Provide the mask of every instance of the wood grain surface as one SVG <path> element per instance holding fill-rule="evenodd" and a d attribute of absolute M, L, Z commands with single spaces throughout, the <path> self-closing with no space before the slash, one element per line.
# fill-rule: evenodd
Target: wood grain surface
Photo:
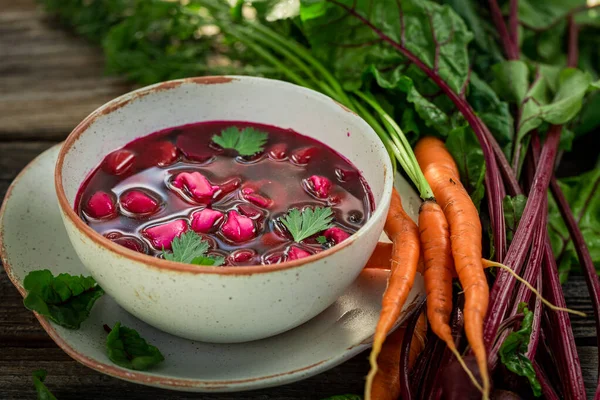
<path fill-rule="evenodd" d="M 93 110 L 107 101 L 130 90 L 133 86 L 117 78 L 104 76 L 101 51 L 60 28 L 40 11 L 33 0 L 0 0 L 0 199 L 2 199 L 11 181 L 30 160 L 54 144 L 64 139 L 77 123 Z M 58 348 L 42 329 L 32 314 L 23 307 L 21 297 L 8 279 L 4 270 L 0 268 L 0 400 L 35 399 L 35 394 L 31 380 L 31 372 L 42 367 L 48 371 L 47 385 L 59 400 L 78 399 L 263 399 L 317 399 L 344 393 L 360 393 L 367 370 L 366 353 L 361 354 L 340 366 L 317 376 L 297 383 L 265 390 L 216 395 L 173 392 L 136 385 L 102 375 L 75 362 Z M 582 364 L 584 377 L 590 398 L 596 381 L 598 361 L 596 354 L 597 338 L 591 314 L 592 310 L 584 280 L 575 275 L 565 287 L 568 306 L 588 313 L 589 318 L 573 317 L 573 327 Z M 294 357 L 292 353 L 281 357 Z"/>

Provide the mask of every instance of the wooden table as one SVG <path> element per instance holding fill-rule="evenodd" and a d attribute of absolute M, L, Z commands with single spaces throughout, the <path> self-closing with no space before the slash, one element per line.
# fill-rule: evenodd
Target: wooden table
<path fill-rule="evenodd" d="M 103 76 L 103 59 L 99 49 L 66 32 L 45 17 L 32 0 L 0 0 L 0 200 L 18 172 L 33 158 L 56 143 L 62 141 L 76 124 L 88 114 L 103 103 L 132 89 L 131 85 L 119 79 Z M 75 362 L 54 344 L 31 313 L 23 307 L 21 296 L 9 281 L 4 270 L 0 268 L 0 400 L 34 399 L 35 394 L 31 380 L 31 372 L 42 367 L 48 371 L 47 385 L 59 400 L 76 399 L 233 399 L 316 399 L 342 393 L 361 393 L 363 379 L 367 371 L 366 352 L 340 366 L 304 381 L 277 388 L 233 394 L 197 394 L 174 392 L 135 385 L 100 374 Z M 590 398 L 595 386 L 598 362 L 596 354 L 597 339 L 592 319 L 574 317 L 572 321 Z M 583 278 L 574 276 L 565 287 L 568 306 L 591 314 L 592 310 Z"/>

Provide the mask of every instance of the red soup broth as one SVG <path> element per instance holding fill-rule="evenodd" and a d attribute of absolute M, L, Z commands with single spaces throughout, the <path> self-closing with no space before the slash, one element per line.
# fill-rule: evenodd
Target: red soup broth
<path fill-rule="evenodd" d="M 171 238 L 191 229 L 201 235 L 210 245 L 208 255 L 225 256 L 225 265 L 243 265 L 272 264 L 296 259 L 315 254 L 339 243 L 358 230 L 369 218 L 375 206 L 369 187 L 355 166 L 344 157 L 324 144 L 294 131 L 273 126 L 243 122 L 214 121 L 192 124 L 163 130 L 135 140 L 109 154 L 82 184 L 76 197 L 75 209 L 83 220 L 96 231 L 114 242 L 139 252 L 159 257 L 170 248 Z M 301 210 L 306 207 L 332 207 L 334 229 L 316 234 L 297 244 L 279 219 L 294 207 Z M 213 136 L 232 126 L 240 129 L 251 128 L 268 133 L 268 138 L 263 151 L 251 156 L 241 157 L 235 150 L 223 149 L 212 141 Z"/>

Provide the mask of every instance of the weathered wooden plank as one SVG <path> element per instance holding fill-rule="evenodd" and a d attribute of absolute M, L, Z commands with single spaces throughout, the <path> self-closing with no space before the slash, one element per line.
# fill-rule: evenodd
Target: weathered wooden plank
<path fill-rule="evenodd" d="M 17 138 L 28 139 L 45 139 L 62 140 L 85 116 L 104 103 L 132 89 L 132 85 L 121 79 L 104 76 L 104 64 L 101 50 L 42 18 L 33 1 L 28 0 L 18 7 L 11 6 L 12 2 L 3 0 L 0 7 L 0 80 L 0 140 Z"/>

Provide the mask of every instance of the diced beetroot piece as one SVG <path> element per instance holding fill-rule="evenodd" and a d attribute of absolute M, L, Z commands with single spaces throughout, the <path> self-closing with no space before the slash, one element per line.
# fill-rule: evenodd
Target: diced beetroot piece
<path fill-rule="evenodd" d="M 250 261 L 257 255 L 256 251 L 255 251 L 251 249 L 241 249 L 236 251 L 235 251 L 229 255 L 228 260 L 231 263 L 246 263 Z"/>
<path fill-rule="evenodd" d="M 145 247 L 141 241 L 134 237 L 125 236 L 111 240 L 114 242 L 122 246 L 138 252 L 145 253 Z"/>
<path fill-rule="evenodd" d="M 176 145 L 189 160 L 200 162 L 206 162 L 214 156 L 215 152 L 205 141 L 199 139 L 197 135 L 193 133 L 179 135 L 176 141 Z"/>
<path fill-rule="evenodd" d="M 113 175 L 121 175 L 130 170 L 134 162 L 136 157 L 131 151 L 122 149 L 113 152 L 107 155 L 104 160 L 102 164 L 102 169 L 106 172 Z"/>
<path fill-rule="evenodd" d="M 328 198 L 330 190 L 332 186 L 331 181 L 327 178 L 322 176 L 314 175 L 310 177 L 309 176 L 308 181 L 310 186 L 313 191 L 319 198 L 324 199 Z"/>
<path fill-rule="evenodd" d="M 290 261 L 296 260 L 307 257 L 311 255 L 312 254 L 296 246 L 290 246 L 287 252 L 287 260 Z"/>
<path fill-rule="evenodd" d="M 337 227 L 333 227 L 324 231 L 323 235 L 325 236 L 327 240 L 333 241 L 336 245 L 340 243 L 346 239 L 351 236 L 350 234 L 341 229 Z"/>
<path fill-rule="evenodd" d="M 268 151 L 268 157 L 274 160 L 278 161 L 285 160 L 287 157 L 287 147 L 284 143 L 280 143 L 272 146 L 271 147 Z"/>
<path fill-rule="evenodd" d="M 244 199 L 258 206 L 259 207 L 266 208 L 270 207 L 273 203 L 273 201 L 258 193 L 254 189 L 247 187 L 241 190 L 242 195 Z"/>
<path fill-rule="evenodd" d="M 196 232 L 201 233 L 207 233 L 217 228 L 219 223 L 223 220 L 224 214 L 219 211 L 207 208 L 199 211 L 192 214 L 191 228 Z"/>
<path fill-rule="evenodd" d="M 155 166 L 159 166 L 161 167 L 173 164 L 179 158 L 179 153 L 177 147 L 170 142 L 166 141 L 161 141 L 159 142 L 153 142 L 149 144 L 139 156 L 141 166 L 145 168 Z"/>
<path fill-rule="evenodd" d="M 173 186 L 179 189 L 186 189 L 195 201 L 206 204 L 210 203 L 215 193 L 219 190 L 219 186 L 212 185 L 205 176 L 198 172 L 187 173 L 186 171 L 178 174 L 172 182 Z"/>
<path fill-rule="evenodd" d="M 111 217 L 116 215 L 116 211 L 115 202 L 112 196 L 107 193 L 102 191 L 98 191 L 91 196 L 86 205 L 85 210 L 86 213 L 93 218 L 100 219 Z"/>
<path fill-rule="evenodd" d="M 282 252 L 278 251 L 270 254 L 263 255 L 262 259 L 264 264 L 269 265 L 276 264 L 281 262 L 285 260 L 285 254 Z"/>
<path fill-rule="evenodd" d="M 241 179 L 239 178 L 235 178 L 227 181 L 226 182 L 219 185 L 219 190 L 215 195 L 215 199 L 220 199 L 239 188 L 241 184 Z"/>
<path fill-rule="evenodd" d="M 313 157 L 317 154 L 319 148 L 313 147 L 305 147 L 295 151 L 292 155 L 292 161 L 296 164 L 300 165 L 304 165 L 308 164 Z"/>
<path fill-rule="evenodd" d="M 221 231 L 225 237 L 234 242 L 243 242 L 254 238 L 256 234 L 256 229 L 253 222 L 250 218 L 241 215 L 236 211 L 228 211 L 226 222 L 221 226 Z"/>
<path fill-rule="evenodd" d="M 126 210 L 133 213 L 140 214 L 147 214 L 155 212 L 159 207 L 159 202 L 155 199 L 149 195 L 142 191 L 136 190 L 131 190 L 126 192 L 120 196 L 120 202 L 122 207 Z"/>
<path fill-rule="evenodd" d="M 347 170 L 339 168 L 336 168 L 335 172 L 336 174 L 337 179 L 341 182 L 346 182 L 355 179 L 359 177 L 359 175 L 358 171 L 352 170 Z"/>
<path fill-rule="evenodd" d="M 265 216 L 264 215 L 263 211 L 259 208 L 251 204 L 239 204 L 237 207 L 238 211 L 243 215 L 248 217 L 254 220 L 259 219 L 260 219 Z"/>
<path fill-rule="evenodd" d="M 149 239 L 155 248 L 161 250 L 164 248 L 166 250 L 170 250 L 172 240 L 188 230 L 188 226 L 186 220 L 182 219 L 179 219 L 144 229 L 141 233 Z"/>

